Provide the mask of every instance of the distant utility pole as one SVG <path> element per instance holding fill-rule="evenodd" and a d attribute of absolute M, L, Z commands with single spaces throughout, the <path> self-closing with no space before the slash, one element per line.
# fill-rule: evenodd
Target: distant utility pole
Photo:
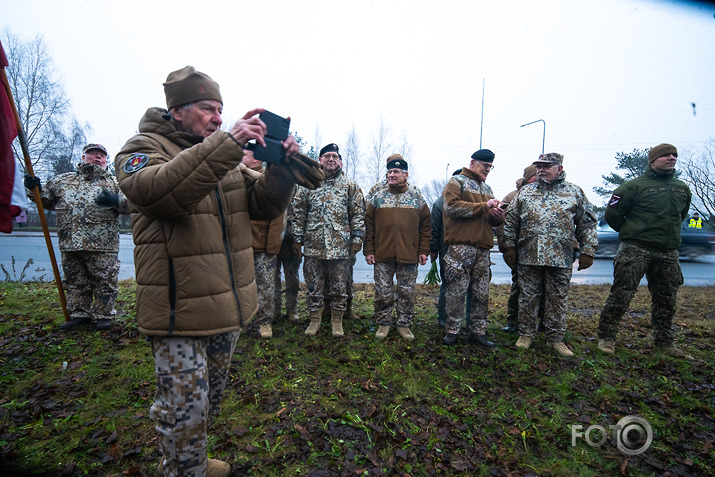
<path fill-rule="evenodd" d="M 523 127 L 538 122 L 542 122 L 543 124 L 543 130 L 542 149 L 542 154 L 544 153 L 545 139 L 545 130 L 546 124 L 544 120 L 543 119 L 540 119 L 535 121 L 521 125 L 520 127 Z"/>
<path fill-rule="evenodd" d="M 481 113 L 480 126 L 480 142 L 479 147 L 481 150 L 482 146 L 482 140 L 483 122 L 484 102 L 485 82 L 485 78 L 483 78 L 483 82 L 482 103 Z"/>

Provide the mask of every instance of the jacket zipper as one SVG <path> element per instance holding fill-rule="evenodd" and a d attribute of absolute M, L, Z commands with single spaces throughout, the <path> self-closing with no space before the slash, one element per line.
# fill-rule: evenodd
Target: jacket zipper
<path fill-rule="evenodd" d="M 176 297 L 176 280 L 173 262 L 173 258 L 169 258 L 169 290 L 170 312 L 169 335 L 173 335 L 173 330 L 175 326 L 175 319 Z"/>
<path fill-rule="evenodd" d="M 228 241 L 228 234 L 225 216 L 224 214 L 222 200 L 221 201 L 219 186 L 215 190 L 217 202 L 218 213 L 221 224 L 224 249 L 226 255 L 231 283 L 231 289 L 235 299 L 239 317 L 240 328 L 244 328 L 244 323 L 239 299 L 235 284 L 235 277 L 233 267 L 231 252 Z"/>

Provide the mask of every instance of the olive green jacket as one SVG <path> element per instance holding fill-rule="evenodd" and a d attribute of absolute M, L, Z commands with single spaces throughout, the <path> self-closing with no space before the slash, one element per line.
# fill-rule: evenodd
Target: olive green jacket
<path fill-rule="evenodd" d="M 619 186 L 613 193 L 605 212 L 605 219 L 614 230 L 618 231 L 620 240 L 646 249 L 663 252 L 677 249 L 681 242 L 680 232 L 682 222 L 687 216 L 690 206 L 692 194 L 686 183 L 676 178 L 674 170 L 668 173 L 658 172 L 649 167 L 644 174 Z"/>

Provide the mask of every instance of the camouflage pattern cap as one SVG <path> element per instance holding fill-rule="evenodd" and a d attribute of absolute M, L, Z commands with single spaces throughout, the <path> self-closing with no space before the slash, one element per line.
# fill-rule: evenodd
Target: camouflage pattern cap
<path fill-rule="evenodd" d="M 96 143 L 89 143 L 83 147 L 82 153 L 85 154 L 87 151 L 92 150 L 98 150 L 103 152 L 105 156 L 108 156 L 108 153 L 106 149 L 103 145 Z"/>
<path fill-rule="evenodd" d="M 558 153 L 552 152 L 553 153 L 540 154 L 538 160 L 533 163 L 534 164 L 542 163 L 549 164 L 562 165 L 564 156 Z"/>
<path fill-rule="evenodd" d="M 397 154 L 393 154 L 387 158 L 387 170 L 398 168 L 396 169 L 401 169 L 407 171 L 408 169 L 408 164 L 401 155 L 396 153 Z"/>

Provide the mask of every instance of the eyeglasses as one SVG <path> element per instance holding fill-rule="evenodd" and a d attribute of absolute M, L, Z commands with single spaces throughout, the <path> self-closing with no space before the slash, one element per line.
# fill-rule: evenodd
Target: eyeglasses
<path fill-rule="evenodd" d="M 543 170 L 548 169 L 556 165 L 557 164 L 545 163 L 539 163 L 535 164 L 537 170 Z"/>
<path fill-rule="evenodd" d="M 331 153 L 327 153 L 320 157 L 323 157 L 327 159 L 339 159 L 340 156 L 337 154 Z"/>
<path fill-rule="evenodd" d="M 489 171 L 493 169 L 494 167 L 494 165 L 489 163 L 479 162 L 479 163 L 481 166 L 485 171 Z"/>

